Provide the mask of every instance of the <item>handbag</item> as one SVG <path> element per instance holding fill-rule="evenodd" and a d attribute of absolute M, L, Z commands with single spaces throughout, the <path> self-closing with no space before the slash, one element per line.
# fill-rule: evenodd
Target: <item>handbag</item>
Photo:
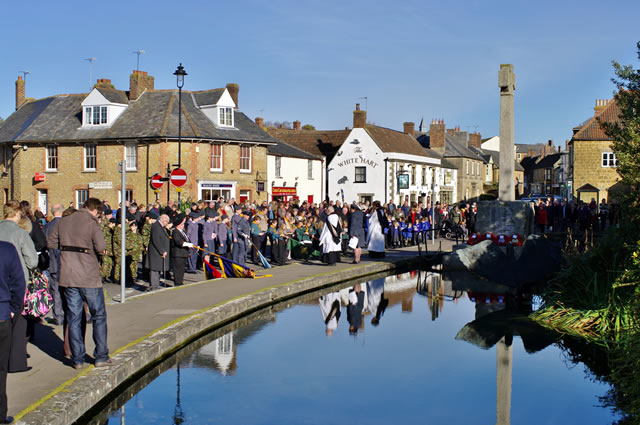
<path fill-rule="evenodd" d="M 23 315 L 25 316 L 38 317 L 43 317 L 50 311 L 53 303 L 53 298 L 49 292 L 49 279 L 45 274 L 37 270 L 32 270 L 30 273 L 30 277 L 25 291 Z"/>

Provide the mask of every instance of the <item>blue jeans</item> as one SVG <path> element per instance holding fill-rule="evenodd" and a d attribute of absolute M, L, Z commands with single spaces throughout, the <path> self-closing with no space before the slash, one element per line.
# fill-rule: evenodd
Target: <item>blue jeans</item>
<path fill-rule="evenodd" d="M 71 351 L 71 359 L 74 364 L 83 364 L 86 353 L 83 335 L 81 328 L 81 322 L 83 305 L 86 301 L 90 313 L 93 330 L 93 339 L 95 344 L 94 357 L 96 362 L 103 362 L 109 360 L 109 354 L 107 344 L 107 324 L 103 288 L 64 288 L 64 296 L 66 300 L 67 309 L 65 313 L 67 317 L 69 329 L 69 339 Z"/>

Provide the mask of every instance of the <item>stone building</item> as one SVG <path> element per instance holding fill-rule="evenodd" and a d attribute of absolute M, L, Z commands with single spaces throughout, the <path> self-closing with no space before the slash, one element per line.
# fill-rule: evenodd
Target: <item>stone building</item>
<path fill-rule="evenodd" d="M 619 122 L 620 111 L 615 99 L 608 100 L 598 99 L 594 109 L 594 115 L 578 126 L 573 129 L 573 136 L 568 144 L 570 169 L 570 178 L 572 182 L 572 196 L 589 203 L 592 198 L 597 199 L 616 197 L 614 193 L 620 178 L 617 172 L 617 160 L 611 145 L 611 140 L 605 133 L 599 122 Z"/>
<path fill-rule="evenodd" d="M 422 125 L 419 129 L 417 139 L 423 147 L 439 154 L 457 170 L 457 183 L 456 192 L 450 202 L 457 202 L 463 200 L 477 200 L 483 192 L 484 174 L 484 160 L 478 152 L 469 148 L 469 138 L 467 132 L 462 132 L 459 128 L 447 129 L 443 120 L 432 120 L 428 133 Z M 478 133 L 476 139 L 481 140 Z"/>
<path fill-rule="evenodd" d="M 177 199 L 176 189 L 167 182 L 156 193 L 150 186 L 150 179 L 156 172 L 164 176 L 179 164 L 189 174 L 182 193 L 182 200 L 206 200 L 221 196 L 245 200 L 267 200 L 267 192 L 258 190 L 267 182 L 267 147 L 278 143 L 238 109 L 239 86 L 231 84 L 219 89 L 199 91 L 182 91 L 182 142 L 178 144 L 178 90 L 155 90 L 153 77 L 142 71 L 132 71 L 129 91 L 115 89 L 108 79 L 100 79 L 89 94 L 56 95 L 24 104 L 24 90 L 16 93 L 16 110 L 0 128 L 0 187 L 4 200 L 25 198 L 44 211 L 49 203 L 79 206 L 89 197 L 105 199 L 113 206 L 118 205 L 120 197 L 120 176 L 117 163 L 124 161 L 127 173 L 126 199 L 140 203 Z"/>

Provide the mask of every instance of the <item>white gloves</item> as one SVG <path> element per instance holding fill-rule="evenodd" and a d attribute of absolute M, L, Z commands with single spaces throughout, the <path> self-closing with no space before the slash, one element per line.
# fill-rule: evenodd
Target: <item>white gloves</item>
<path fill-rule="evenodd" d="M 184 242 L 182 246 L 183 247 L 193 248 L 196 246 L 192 243 L 188 242 Z"/>

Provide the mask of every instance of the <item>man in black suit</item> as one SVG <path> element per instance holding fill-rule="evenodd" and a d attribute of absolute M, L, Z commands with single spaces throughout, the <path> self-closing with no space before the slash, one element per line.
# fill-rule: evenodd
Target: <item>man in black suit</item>
<path fill-rule="evenodd" d="M 181 286 L 183 283 L 186 262 L 189 255 L 189 249 L 196 246 L 190 242 L 184 230 L 186 216 L 181 212 L 173 221 L 173 225 L 174 229 L 172 233 L 171 258 L 174 270 L 174 286 Z"/>
<path fill-rule="evenodd" d="M 171 228 L 169 216 L 163 213 L 156 222 L 151 225 L 150 236 L 147 258 L 150 271 L 150 287 L 147 289 L 152 291 L 159 288 L 160 278 L 160 273 L 165 272 L 169 270 L 169 256 L 171 245 L 169 237 L 165 228 Z"/>

